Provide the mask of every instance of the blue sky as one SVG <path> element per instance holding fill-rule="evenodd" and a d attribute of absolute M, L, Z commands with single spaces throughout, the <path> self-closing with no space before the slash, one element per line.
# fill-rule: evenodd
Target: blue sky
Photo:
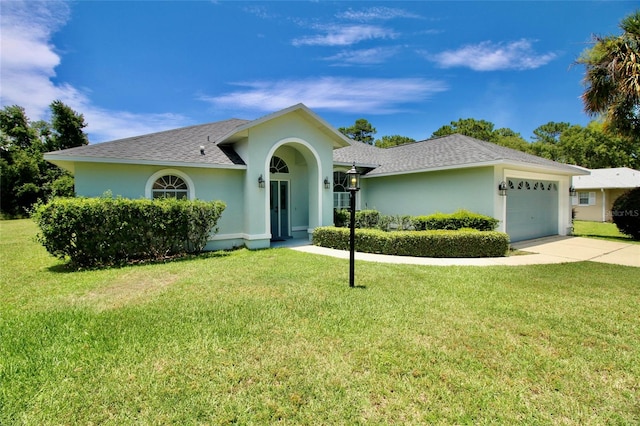
<path fill-rule="evenodd" d="M 378 130 L 376 137 L 398 134 L 419 140 L 428 138 L 438 128 L 460 118 L 483 119 L 516 131 L 529 141 L 535 128 L 552 120 L 585 125 L 590 119 L 583 111 L 581 102 L 583 67 L 571 65 L 590 43 L 592 34 L 619 34 L 618 22 L 638 7 L 636 2 L 614 1 L 490 1 L 461 2 L 269 1 L 179 1 L 26 2 L 1 1 L 1 60 L 0 99 L 2 106 L 17 104 L 23 106 L 32 120 L 48 119 L 48 105 L 57 98 L 84 114 L 91 143 L 184 126 L 234 118 L 254 119 L 302 101 L 335 127 L 350 126 L 359 118 L 367 118 Z"/>

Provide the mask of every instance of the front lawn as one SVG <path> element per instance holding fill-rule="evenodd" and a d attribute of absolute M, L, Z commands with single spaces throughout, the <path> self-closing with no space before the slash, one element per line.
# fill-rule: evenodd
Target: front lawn
<path fill-rule="evenodd" d="M 431 267 L 357 262 L 355 290 L 348 287 L 348 261 L 282 249 L 215 253 L 171 263 L 71 273 L 32 239 L 36 231 L 32 221 L 0 221 L 0 424 L 263 424 L 281 421 L 285 424 L 638 424 L 640 420 L 640 279 L 637 268 L 591 263 L 518 267 Z"/>
<path fill-rule="evenodd" d="M 585 221 L 574 221 L 573 226 L 573 231 L 572 235 L 582 237 L 586 237 L 604 239 L 614 241 L 640 244 L 640 241 L 635 241 L 629 236 L 621 233 L 614 223 Z"/>

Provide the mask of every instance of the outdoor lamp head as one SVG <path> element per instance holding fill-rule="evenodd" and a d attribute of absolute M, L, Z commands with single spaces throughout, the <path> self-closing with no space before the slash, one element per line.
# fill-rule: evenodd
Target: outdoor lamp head
<path fill-rule="evenodd" d="M 348 176 L 349 187 L 347 189 L 350 191 L 357 191 L 360 189 L 359 186 L 359 179 L 360 175 L 356 168 L 354 163 L 351 169 L 346 173 Z"/>

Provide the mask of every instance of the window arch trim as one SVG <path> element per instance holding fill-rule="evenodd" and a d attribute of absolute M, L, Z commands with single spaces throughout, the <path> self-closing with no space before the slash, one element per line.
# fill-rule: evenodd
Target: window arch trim
<path fill-rule="evenodd" d="M 179 170 L 175 169 L 162 169 L 151 175 L 147 181 L 145 188 L 145 197 L 149 199 L 153 199 L 153 186 L 156 181 L 163 176 L 172 175 L 176 176 L 180 178 L 186 183 L 187 187 L 188 200 L 195 200 L 195 187 L 193 182 L 191 178 L 185 173 Z"/>

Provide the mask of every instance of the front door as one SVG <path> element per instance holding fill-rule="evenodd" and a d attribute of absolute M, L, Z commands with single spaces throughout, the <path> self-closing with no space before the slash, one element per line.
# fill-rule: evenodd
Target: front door
<path fill-rule="evenodd" d="M 290 238 L 289 225 L 289 213 L 288 209 L 289 201 L 289 181 L 270 180 L 270 206 L 271 228 L 271 240 L 281 240 Z"/>

